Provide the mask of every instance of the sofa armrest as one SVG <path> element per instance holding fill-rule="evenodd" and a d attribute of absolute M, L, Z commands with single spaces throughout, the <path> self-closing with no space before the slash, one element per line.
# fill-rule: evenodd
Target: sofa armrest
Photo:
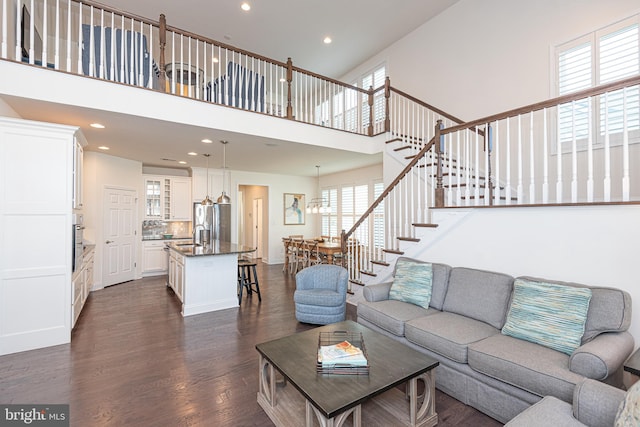
<path fill-rule="evenodd" d="M 613 425 L 620 403 L 624 400 L 625 392 L 609 385 L 590 379 L 584 379 L 575 386 L 573 397 L 573 414 L 576 419 L 582 423 L 590 427 L 609 426 Z"/>
<path fill-rule="evenodd" d="M 624 332 L 615 332 L 603 333 L 576 349 L 571 356 L 569 360 L 569 369 L 574 372 L 586 377 L 598 380 L 604 380 L 618 371 L 633 350 L 634 344 L 634 338 L 626 331 Z"/>
<path fill-rule="evenodd" d="M 392 283 L 393 282 L 388 282 L 384 283 L 364 286 L 363 294 L 367 302 L 373 302 L 387 300 L 389 299 L 389 293 Z"/>

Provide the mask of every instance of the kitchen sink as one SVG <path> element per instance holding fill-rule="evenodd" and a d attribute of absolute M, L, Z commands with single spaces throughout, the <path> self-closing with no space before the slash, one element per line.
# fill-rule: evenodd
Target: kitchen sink
<path fill-rule="evenodd" d="M 189 248 L 200 247 L 203 245 L 191 243 L 182 243 L 180 244 L 176 244 L 176 246 L 183 248 Z"/>

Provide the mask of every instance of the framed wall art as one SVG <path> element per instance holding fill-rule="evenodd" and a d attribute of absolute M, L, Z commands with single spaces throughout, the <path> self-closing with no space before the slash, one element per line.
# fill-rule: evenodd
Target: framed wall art
<path fill-rule="evenodd" d="M 301 225 L 305 224 L 305 195 L 297 193 L 284 193 L 284 225 Z"/>

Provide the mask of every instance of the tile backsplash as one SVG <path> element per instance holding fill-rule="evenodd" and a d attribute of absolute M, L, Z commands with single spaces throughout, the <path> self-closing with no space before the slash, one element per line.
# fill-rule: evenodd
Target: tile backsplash
<path fill-rule="evenodd" d="M 144 220 L 142 223 L 142 239 L 149 239 L 162 238 L 163 234 L 172 234 L 174 238 L 179 237 L 191 237 L 191 221 L 173 221 L 151 220 Z"/>

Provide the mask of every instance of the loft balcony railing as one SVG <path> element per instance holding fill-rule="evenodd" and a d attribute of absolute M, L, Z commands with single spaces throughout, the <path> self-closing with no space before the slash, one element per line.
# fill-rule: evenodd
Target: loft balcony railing
<path fill-rule="evenodd" d="M 155 21 L 105 7 L 96 3 L 70 0 L 1 0 L 0 54 L 2 59 L 16 61 L 46 68 L 164 92 L 193 99 L 364 135 L 384 133 L 384 106 L 382 90 L 364 89 L 349 85 L 294 66 L 291 58 L 286 62 L 277 61 L 167 25 L 164 15 Z"/>

